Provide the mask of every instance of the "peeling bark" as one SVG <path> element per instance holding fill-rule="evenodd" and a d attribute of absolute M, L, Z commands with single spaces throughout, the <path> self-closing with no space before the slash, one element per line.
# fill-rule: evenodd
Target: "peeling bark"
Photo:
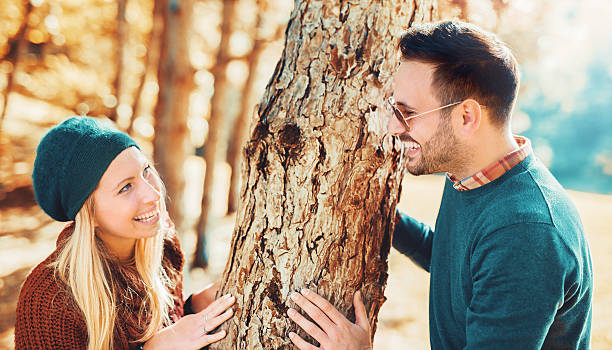
<path fill-rule="evenodd" d="M 390 78 L 398 63 L 396 39 L 410 23 L 428 20 L 435 11 L 435 3 L 431 1 L 381 1 L 367 0 L 333 3 L 329 1 L 298 1 L 289 20 L 283 54 L 269 83 L 258 111 L 259 121 L 251 132 L 243 156 L 241 202 L 231 243 L 231 249 L 219 294 L 231 293 L 237 297 L 235 316 L 222 326 L 229 333 L 224 340 L 212 345 L 210 349 L 293 349 L 287 333 L 295 331 L 304 336 L 286 316 L 287 307 L 294 306 L 288 297 L 292 292 L 308 287 L 323 295 L 353 322 L 352 296 L 356 290 L 361 290 L 372 327 L 376 328 L 378 311 L 385 299 L 384 290 L 387 278 L 387 257 L 390 247 L 395 208 L 400 191 L 402 157 L 400 144 L 385 132 L 386 122 L 391 113 L 384 107 L 384 98 L 390 94 Z"/>

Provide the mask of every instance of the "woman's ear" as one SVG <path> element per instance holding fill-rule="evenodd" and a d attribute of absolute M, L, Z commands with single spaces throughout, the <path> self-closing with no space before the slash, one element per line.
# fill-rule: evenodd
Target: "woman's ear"
<path fill-rule="evenodd" d="M 477 131 L 481 124 L 482 120 L 482 108 L 480 104 L 476 101 L 472 99 L 467 99 L 459 105 L 457 109 L 460 114 L 457 119 L 456 128 L 457 126 L 457 131 L 461 136 L 468 137 L 472 135 Z"/>

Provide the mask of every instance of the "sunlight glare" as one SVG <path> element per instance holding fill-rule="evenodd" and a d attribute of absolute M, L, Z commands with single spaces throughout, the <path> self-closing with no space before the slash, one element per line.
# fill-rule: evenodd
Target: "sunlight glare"
<path fill-rule="evenodd" d="M 232 60 L 227 66 L 226 72 L 228 80 L 235 86 L 242 86 L 246 80 L 248 76 L 248 67 L 243 60 Z"/>

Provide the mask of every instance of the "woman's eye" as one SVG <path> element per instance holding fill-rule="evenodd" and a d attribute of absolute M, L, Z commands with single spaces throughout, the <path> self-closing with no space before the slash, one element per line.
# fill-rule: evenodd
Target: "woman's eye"
<path fill-rule="evenodd" d="M 127 184 L 123 187 L 122 187 L 118 193 L 120 194 L 125 192 L 129 190 L 133 184 L 129 183 Z"/>
<path fill-rule="evenodd" d="M 149 175 L 151 171 L 151 169 L 150 165 L 147 165 L 143 171 L 143 174 L 145 177 Z"/>

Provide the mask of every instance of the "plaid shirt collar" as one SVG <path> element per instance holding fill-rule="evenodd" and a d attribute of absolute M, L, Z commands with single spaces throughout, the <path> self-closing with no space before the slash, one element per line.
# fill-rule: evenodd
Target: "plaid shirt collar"
<path fill-rule="evenodd" d="M 529 139 L 521 136 L 514 136 L 515 140 L 519 146 L 519 148 L 511 152 L 475 174 L 462 180 L 458 180 L 456 177 L 449 173 L 447 173 L 447 178 L 454 183 L 453 186 L 457 191 L 468 191 L 482 186 L 493 181 L 501 176 L 506 172 L 529 156 L 532 152 L 531 143 Z"/>

